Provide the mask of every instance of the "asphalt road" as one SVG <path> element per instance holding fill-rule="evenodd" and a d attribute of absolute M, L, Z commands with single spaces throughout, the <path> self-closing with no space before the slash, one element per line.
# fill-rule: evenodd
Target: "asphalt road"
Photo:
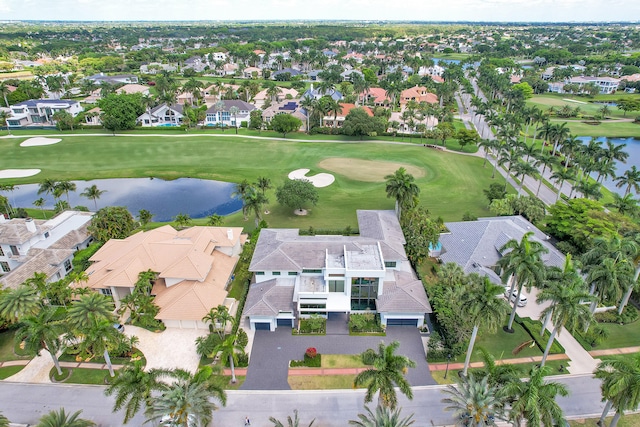
<path fill-rule="evenodd" d="M 363 409 L 364 391 L 358 390 L 311 391 L 232 391 L 228 392 L 228 405 L 214 413 L 214 426 L 235 427 L 243 426 L 245 415 L 250 417 L 252 427 L 272 426 L 268 419 L 271 415 L 286 423 L 286 417 L 292 414 L 294 409 L 299 409 L 302 427 L 308 425 L 312 418 L 316 418 L 315 427 L 346 426 L 348 421 L 355 418 Z M 63 406 L 69 411 L 83 410 L 83 417 L 93 420 L 102 427 L 122 426 L 122 414 L 111 414 L 112 399 L 103 396 L 103 386 L 34 385 L 0 382 L 0 411 L 13 422 L 34 424 L 42 414 Z M 599 381 L 587 376 L 564 376 L 553 378 L 566 384 L 571 390 L 570 397 L 558 399 L 567 417 L 598 416 L 603 407 L 600 396 Z M 401 396 L 400 403 L 406 416 L 414 412 L 415 427 L 452 424 L 451 414 L 444 411 L 444 406 L 441 402 L 443 386 L 414 387 L 414 399 L 410 402 Z M 127 425 L 142 426 L 145 418 L 140 414 Z"/>

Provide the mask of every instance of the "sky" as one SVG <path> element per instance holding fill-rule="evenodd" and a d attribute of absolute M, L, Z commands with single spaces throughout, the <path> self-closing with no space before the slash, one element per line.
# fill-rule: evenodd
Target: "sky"
<path fill-rule="evenodd" d="M 640 1 L 636 0 L 400 0 L 232 0 L 0 0 L 0 20 L 66 20 L 89 21 L 118 21 L 233 20 L 399 20 L 426 21 L 481 21 L 504 22 L 567 22 L 640 21 Z"/>

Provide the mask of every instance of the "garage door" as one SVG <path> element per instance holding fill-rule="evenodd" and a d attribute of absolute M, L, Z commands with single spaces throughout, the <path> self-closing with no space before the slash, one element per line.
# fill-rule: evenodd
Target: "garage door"
<path fill-rule="evenodd" d="M 417 327 L 417 319 L 387 319 L 387 326 L 408 326 Z"/>
<path fill-rule="evenodd" d="M 266 323 L 261 322 L 259 323 L 254 323 L 254 326 L 255 330 L 265 330 L 269 331 L 270 329 L 270 323 L 266 322 Z"/>
<path fill-rule="evenodd" d="M 292 320 L 290 319 L 277 319 L 277 326 L 280 327 L 292 327 Z"/>

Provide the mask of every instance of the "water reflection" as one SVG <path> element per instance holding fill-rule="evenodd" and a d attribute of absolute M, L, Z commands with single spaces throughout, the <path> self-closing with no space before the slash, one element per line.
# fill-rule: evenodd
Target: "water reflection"
<path fill-rule="evenodd" d="M 77 190 L 68 194 L 71 206 L 87 206 L 91 211 L 95 209 L 94 201 L 80 196 L 86 187 L 95 185 L 101 190 L 107 190 L 97 201 L 98 208 L 109 206 L 125 206 L 134 216 L 143 208 L 154 214 L 153 221 L 169 221 L 179 213 L 189 214 L 193 218 L 201 218 L 213 214 L 226 215 L 239 210 L 242 206 L 241 201 L 231 197 L 235 187 L 233 183 L 187 178 L 182 178 L 171 181 L 149 178 L 129 178 L 127 179 L 109 179 L 85 181 L 72 181 L 76 184 Z M 14 205 L 21 207 L 33 207 L 33 202 L 42 196 L 46 200 L 45 209 L 52 209 L 55 202 L 51 195 L 38 195 L 39 184 L 20 185 L 13 193 L 5 193 L 11 200 Z M 62 199 L 66 199 L 66 195 L 62 195 Z"/>

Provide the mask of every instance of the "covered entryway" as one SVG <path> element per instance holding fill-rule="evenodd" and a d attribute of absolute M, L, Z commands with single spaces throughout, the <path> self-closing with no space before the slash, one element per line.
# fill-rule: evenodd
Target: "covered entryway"
<path fill-rule="evenodd" d="M 408 318 L 391 318 L 387 319 L 387 326 L 406 326 L 417 327 L 418 325 L 418 319 L 412 318 L 414 319 Z"/>

